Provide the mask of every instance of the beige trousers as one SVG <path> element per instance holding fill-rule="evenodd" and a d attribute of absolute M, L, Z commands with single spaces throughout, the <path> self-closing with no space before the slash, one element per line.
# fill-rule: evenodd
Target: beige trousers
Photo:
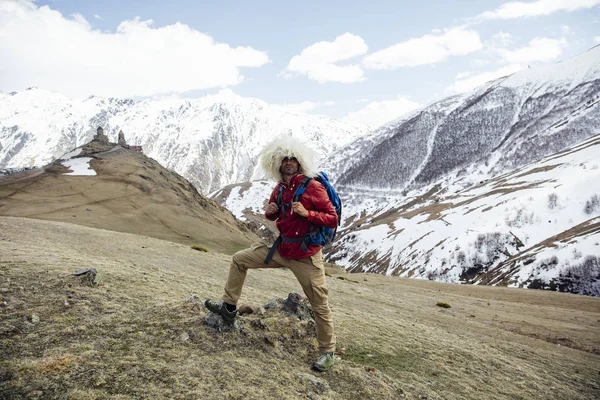
<path fill-rule="evenodd" d="M 225 288 L 224 301 L 230 304 L 237 304 L 240 296 L 248 268 L 278 268 L 287 267 L 293 272 L 310 302 L 315 319 L 318 344 L 320 353 L 332 352 L 335 350 L 335 340 L 332 315 L 328 302 L 328 291 L 324 268 L 323 258 L 321 251 L 310 257 L 297 260 L 283 259 L 276 250 L 269 264 L 265 264 L 264 261 L 268 253 L 269 249 L 265 243 L 255 243 L 249 248 L 238 252 L 234 254 Z"/>

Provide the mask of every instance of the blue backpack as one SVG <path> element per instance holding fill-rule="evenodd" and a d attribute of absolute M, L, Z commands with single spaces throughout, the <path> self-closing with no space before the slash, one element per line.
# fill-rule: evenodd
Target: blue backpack
<path fill-rule="evenodd" d="M 324 226 L 315 226 L 309 232 L 301 238 L 295 239 L 290 239 L 279 236 L 270 250 L 264 264 L 268 264 L 274 252 L 282 241 L 287 242 L 301 242 L 303 251 L 307 251 L 309 245 L 319 245 L 324 246 L 330 243 L 334 240 L 337 231 L 337 227 L 333 228 L 329 228 Z M 311 180 L 314 179 L 322 184 L 325 189 L 338 217 L 338 227 L 341 223 L 342 204 L 338 194 L 331 184 L 327 174 L 321 171 L 316 178 L 305 177 L 296 190 L 291 202 L 299 202 Z M 283 186 L 280 186 L 276 200 L 276 205 L 281 209 L 287 205 L 282 204 L 283 194 Z"/>

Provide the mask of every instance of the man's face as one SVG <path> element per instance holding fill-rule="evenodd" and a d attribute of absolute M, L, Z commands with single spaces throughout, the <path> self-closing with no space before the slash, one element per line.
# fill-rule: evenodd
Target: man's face
<path fill-rule="evenodd" d="M 284 157 L 281 163 L 280 172 L 285 175 L 294 175 L 298 173 L 299 171 L 299 164 L 296 158 L 294 157 Z"/>

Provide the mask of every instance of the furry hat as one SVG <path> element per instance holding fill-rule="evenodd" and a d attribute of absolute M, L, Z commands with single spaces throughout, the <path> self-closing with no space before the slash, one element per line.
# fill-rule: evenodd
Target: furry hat
<path fill-rule="evenodd" d="M 261 154 L 261 165 L 267 177 L 274 180 L 279 181 L 282 179 L 280 169 L 283 158 L 288 157 L 294 157 L 298 160 L 300 167 L 300 173 L 310 177 L 316 177 L 318 174 L 316 163 L 317 153 L 291 136 L 282 136 L 266 145 Z"/>

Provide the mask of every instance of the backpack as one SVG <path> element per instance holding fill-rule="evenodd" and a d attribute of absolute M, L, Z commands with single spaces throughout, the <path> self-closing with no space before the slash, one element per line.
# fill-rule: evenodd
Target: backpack
<path fill-rule="evenodd" d="M 332 242 L 336 234 L 337 228 L 328 228 L 324 226 L 320 226 L 318 229 L 312 230 L 306 235 L 307 237 L 305 240 L 306 245 L 319 245 L 324 246 Z M 338 217 L 338 227 L 341 222 L 342 203 L 336 191 L 329 181 L 328 175 L 324 172 L 319 172 L 318 176 L 313 179 L 321 183 L 326 190 L 328 196 L 334 207 Z M 292 202 L 299 202 L 307 187 L 313 178 L 305 177 L 296 190 L 292 199 Z M 277 204 L 280 208 L 281 206 L 283 191 L 281 186 L 277 199 Z"/>
<path fill-rule="evenodd" d="M 281 241 L 292 242 L 301 242 L 303 251 L 307 251 L 309 245 L 318 245 L 325 246 L 333 241 L 337 231 L 337 227 L 333 228 L 322 226 L 317 227 L 313 225 L 313 228 L 301 238 L 295 239 L 284 238 L 280 235 L 271 248 L 264 262 L 268 264 Z M 305 177 L 296 190 L 292 198 L 292 202 L 299 202 L 311 180 L 314 179 L 322 184 L 325 189 L 338 217 L 338 227 L 341 223 L 342 204 L 338 194 L 331 184 L 327 174 L 321 171 L 316 178 Z M 276 203 L 280 210 L 284 208 L 283 199 L 283 191 L 284 187 L 280 186 L 276 199 Z"/>

